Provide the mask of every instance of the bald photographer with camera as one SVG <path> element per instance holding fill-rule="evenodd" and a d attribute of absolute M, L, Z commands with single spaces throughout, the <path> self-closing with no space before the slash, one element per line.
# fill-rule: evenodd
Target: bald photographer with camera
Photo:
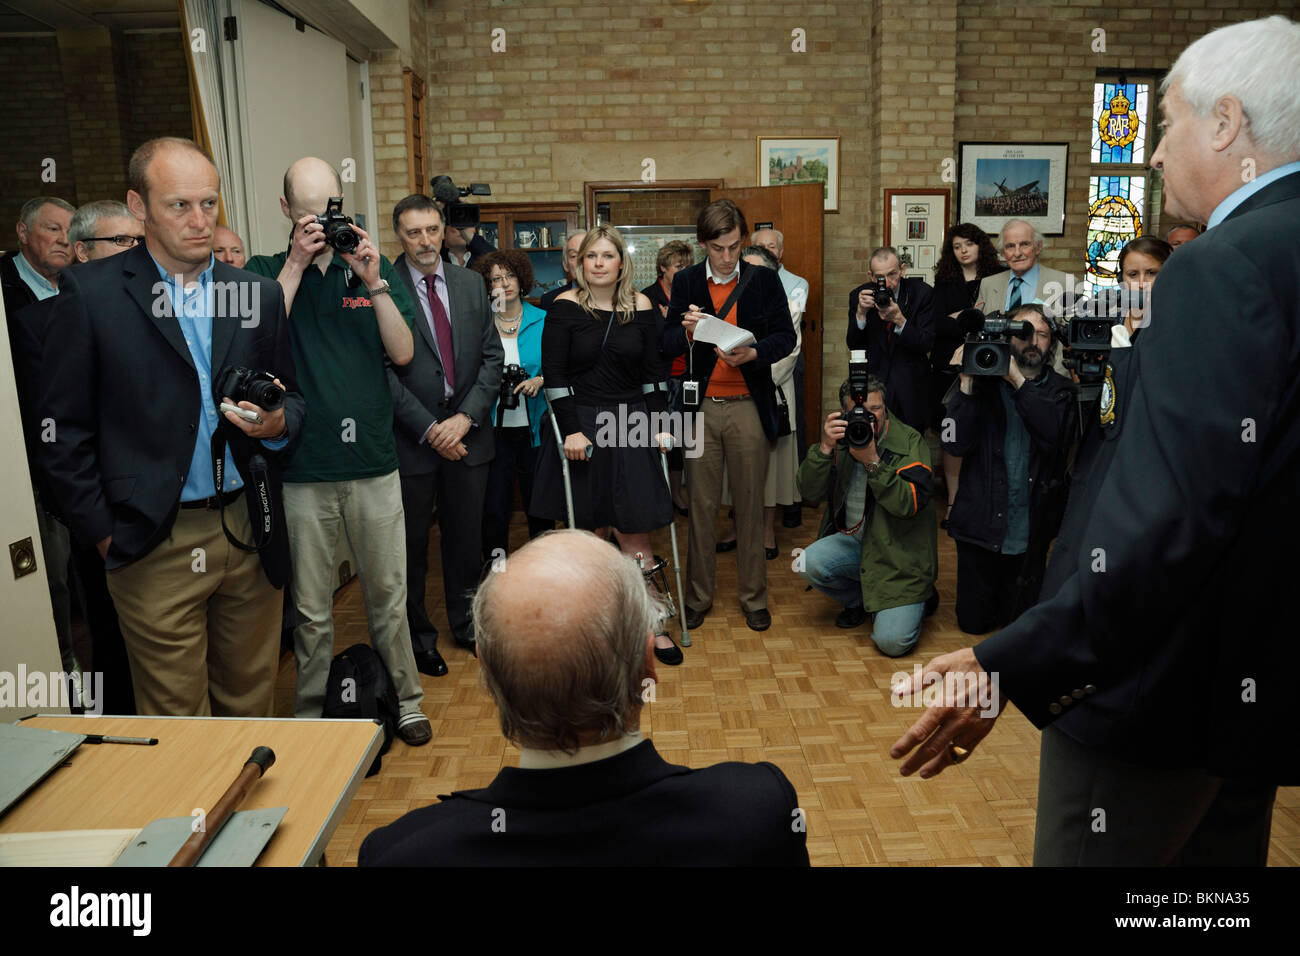
<path fill-rule="evenodd" d="M 970 339 L 953 354 L 952 364 L 962 368 L 959 391 L 948 404 L 940 435 L 944 451 L 963 458 L 957 495 L 947 517 L 947 531 L 956 542 L 958 556 L 957 619 L 963 633 L 983 633 L 1010 623 L 1038 599 L 1048 546 L 1059 528 L 1065 505 L 1067 456 L 1075 431 L 1077 410 L 1074 385 L 1052 368 L 1057 343 L 1041 305 L 1026 303 L 1005 316 L 1011 329 L 1003 336 L 1010 344 L 1004 374 L 974 374 L 981 361 L 965 362 L 966 349 L 989 350 L 989 343 L 973 344 Z M 1033 329 L 1031 338 L 1018 337 L 1013 330 L 1028 323 Z"/>
<path fill-rule="evenodd" d="M 829 499 L 817 539 L 803 551 L 801 574 L 811 585 L 843 605 L 835 625 L 848 629 L 860 625 L 870 613 L 874 615 L 872 638 L 882 653 L 893 658 L 908 653 L 918 642 L 923 616 L 936 608 L 937 545 L 935 519 L 930 503 L 932 475 L 927 446 L 918 431 L 891 415 L 884 402 L 884 383 L 865 374 L 865 360 L 850 365 L 850 377 L 840 387 L 841 410 L 826 417 L 820 442 L 811 446 L 796 476 L 800 493 L 808 500 Z"/>

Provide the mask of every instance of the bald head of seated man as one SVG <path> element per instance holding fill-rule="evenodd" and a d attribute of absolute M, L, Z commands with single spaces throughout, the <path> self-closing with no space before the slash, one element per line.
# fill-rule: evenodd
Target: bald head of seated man
<path fill-rule="evenodd" d="M 237 268 L 242 268 L 247 260 L 243 242 L 235 232 L 225 226 L 217 226 L 214 231 L 213 244 L 213 253 L 216 259 Z"/>
<path fill-rule="evenodd" d="M 486 789 L 456 791 L 368 835 L 360 851 L 360 866 L 515 865 L 808 865 L 805 825 L 794 788 L 775 764 L 728 762 L 697 770 L 666 763 L 640 731 L 641 710 L 657 696 L 653 637 L 664 610 L 632 560 L 587 531 L 546 532 L 510 556 L 503 570 L 489 574 L 476 595 L 473 607 L 482 682 L 497 708 L 503 735 L 521 749 L 518 766 L 506 766 Z"/>

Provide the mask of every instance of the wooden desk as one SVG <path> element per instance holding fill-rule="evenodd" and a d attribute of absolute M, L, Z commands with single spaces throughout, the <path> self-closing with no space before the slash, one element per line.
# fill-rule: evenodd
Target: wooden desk
<path fill-rule="evenodd" d="M 383 742 L 381 726 L 365 720 L 332 720 L 148 717 L 90 717 L 42 715 L 23 720 L 22 725 L 72 732 L 159 738 L 158 745 L 82 744 L 68 760 L 0 818 L 0 833 L 61 830 L 142 828 L 154 819 L 190 816 L 195 808 L 212 809 L 257 745 L 273 749 L 277 761 L 242 802 L 241 810 L 287 806 L 288 811 L 258 860 L 257 866 L 308 866 L 317 864 Z"/>

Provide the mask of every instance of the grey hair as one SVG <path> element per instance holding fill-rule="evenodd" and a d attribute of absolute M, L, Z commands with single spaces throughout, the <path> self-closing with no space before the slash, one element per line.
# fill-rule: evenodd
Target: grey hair
<path fill-rule="evenodd" d="M 766 231 L 773 231 L 777 237 L 779 245 L 783 248 L 784 244 L 784 236 L 782 232 L 772 227 L 763 227 L 752 232 L 750 238 L 752 244 L 757 244 L 756 236 L 759 232 Z"/>
<path fill-rule="evenodd" d="M 573 754 L 583 745 L 611 741 L 638 729 L 648 633 L 655 631 L 666 614 L 660 600 L 650 593 L 641 571 L 630 558 L 576 562 L 563 573 L 582 575 L 581 585 L 555 594 L 553 600 L 566 600 L 568 592 L 590 597 L 590 605 L 574 616 L 575 626 L 565 633 L 548 635 L 547 640 L 564 646 L 557 652 L 531 655 L 516 638 L 517 628 L 530 626 L 527 622 L 510 620 L 499 611 L 494 595 L 504 574 L 490 573 L 475 594 L 472 609 L 481 673 L 485 687 L 495 702 L 503 735 L 518 746 Z M 552 531 L 537 540 L 570 531 Z"/>
<path fill-rule="evenodd" d="M 1258 148 L 1285 163 L 1300 158 L 1300 85 L 1296 83 L 1295 64 L 1300 61 L 1300 24 L 1278 15 L 1221 27 L 1195 41 L 1182 52 L 1160 85 L 1162 96 L 1177 82 L 1181 95 L 1196 115 L 1208 116 L 1219 98 L 1230 94 L 1239 100 L 1249 125 L 1251 139 Z"/>
<path fill-rule="evenodd" d="M 113 200 L 100 200 L 83 204 L 75 210 L 68 232 L 69 243 L 82 242 L 92 249 L 95 241 L 91 238 L 97 231 L 100 219 L 124 217 L 135 219 L 126 204 Z"/>
<path fill-rule="evenodd" d="M 1041 249 L 1044 244 L 1044 238 L 1032 224 L 1022 219 L 1010 219 L 1004 223 L 999 233 L 1000 241 L 1003 247 L 1005 246 L 1005 233 L 1009 227 L 1016 225 L 1023 225 L 1030 228 L 1032 235 L 1032 240 L 1037 248 Z"/>
<path fill-rule="evenodd" d="M 75 212 L 75 208 L 68 202 L 58 197 L 38 196 L 24 203 L 20 210 L 19 221 L 29 230 L 33 228 L 39 211 L 46 205 L 52 205 L 69 212 Z"/>
<path fill-rule="evenodd" d="M 867 381 L 867 386 L 866 393 L 869 395 L 876 392 L 880 393 L 883 401 L 886 392 L 886 388 L 882 380 L 873 375 L 869 375 Z M 841 408 L 849 394 L 851 386 L 850 380 L 846 378 L 842 383 L 839 390 L 839 399 Z"/>
<path fill-rule="evenodd" d="M 741 257 L 743 259 L 750 256 L 756 256 L 763 260 L 764 265 L 768 268 L 775 270 L 779 270 L 780 264 L 774 255 L 767 249 L 761 246 L 755 245 L 751 245 L 742 250 Z"/>
<path fill-rule="evenodd" d="M 869 257 L 869 263 L 882 259 L 889 255 L 892 255 L 901 262 L 901 257 L 895 247 L 887 245 L 879 247 L 873 250 Z"/>

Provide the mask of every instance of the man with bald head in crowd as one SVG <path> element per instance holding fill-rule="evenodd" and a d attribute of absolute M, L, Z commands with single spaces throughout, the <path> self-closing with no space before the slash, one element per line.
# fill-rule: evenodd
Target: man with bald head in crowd
<path fill-rule="evenodd" d="M 639 569 L 613 546 L 584 531 L 547 532 L 512 554 L 503 572 L 489 574 L 475 596 L 474 607 L 482 679 L 498 710 L 503 735 L 522 749 L 519 766 L 504 768 L 487 788 L 457 792 L 369 834 L 361 848 L 359 866 L 671 865 L 740 866 L 809 866 L 803 815 L 791 783 L 775 764 L 728 762 L 697 770 L 667 763 L 640 733 L 641 706 L 652 699 L 655 680 L 654 634 L 660 613 Z"/>
<path fill-rule="evenodd" d="M 1171 228 L 1168 232 L 1166 237 L 1170 246 L 1175 248 L 1180 245 L 1194 240 L 1200 234 L 1200 230 L 1196 226 L 1185 223 L 1179 223 Z"/>
<path fill-rule="evenodd" d="M 144 228 L 125 204 L 114 200 L 99 200 L 83 204 L 73 214 L 68 231 L 68 238 L 71 243 L 76 264 L 112 256 L 131 248 L 145 240 Z"/>
<path fill-rule="evenodd" d="M 221 179 L 209 155 L 190 140 L 164 136 L 138 147 L 128 163 L 128 208 L 144 228 L 145 242 L 118 255 L 87 262 L 64 274 L 50 331 L 61 347 L 47 358 L 41 413 L 58 423 L 54 441 L 42 443 L 46 475 L 74 536 L 95 545 L 104 562 L 127 649 L 139 712 L 148 715 L 270 717 L 272 710 L 288 552 L 279 500 L 279 457 L 290 453 L 301 434 L 306 409 L 297 388 L 282 295 L 276 284 L 239 273 L 214 259 L 211 250 Z M 271 408 L 229 394 L 222 386 L 228 366 L 270 372 L 281 392 Z M 251 316 L 217 304 L 216 289 L 234 281 L 249 283 L 233 300 L 248 305 Z M 218 409 L 218 401 L 236 403 L 253 421 Z"/>
<path fill-rule="evenodd" d="M 407 588 L 404 517 L 393 428 L 394 410 L 385 361 L 401 367 L 412 362 L 414 306 L 395 270 L 361 227 L 349 226 L 354 235 L 329 243 L 320 221 L 331 199 L 343 195 L 340 174 L 323 160 L 309 156 L 293 163 L 285 173 L 280 209 L 292 225 L 288 251 L 255 257 L 246 262 L 247 270 L 276 279 L 283 289 L 296 365 L 311 412 L 302 444 L 286 468 L 284 497 L 293 567 L 293 594 L 302 623 L 295 630 L 297 669 L 295 715 L 314 719 L 322 715 L 334 640 L 332 609 L 336 548 L 345 534 L 356 557 L 372 644 L 389 671 L 399 700 L 398 734 L 410 745 L 422 745 L 432 738 L 431 726 L 420 710 L 422 695 L 406 617 Z"/>
<path fill-rule="evenodd" d="M 237 268 L 243 268 L 247 260 L 243 242 L 233 230 L 223 226 L 218 226 L 214 233 L 214 245 L 213 252 L 217 259 Z"/>
<path fill-rule="evenodd" d="M 543 294 L 540 300 L 540 307 L 544 311 L 548 310 L 558 295 L 574 287 L 575 283 L 574 277 L 578 260 L 578 251 L 587 233 L 586 230 L 579 230 L 569 234 L 566 242 L 565 253 L 562 263 L 563 271 L 568 278 L 565 284 Z M 521 294 L 526 294 L 528 290 L 521 290 Z"/>

